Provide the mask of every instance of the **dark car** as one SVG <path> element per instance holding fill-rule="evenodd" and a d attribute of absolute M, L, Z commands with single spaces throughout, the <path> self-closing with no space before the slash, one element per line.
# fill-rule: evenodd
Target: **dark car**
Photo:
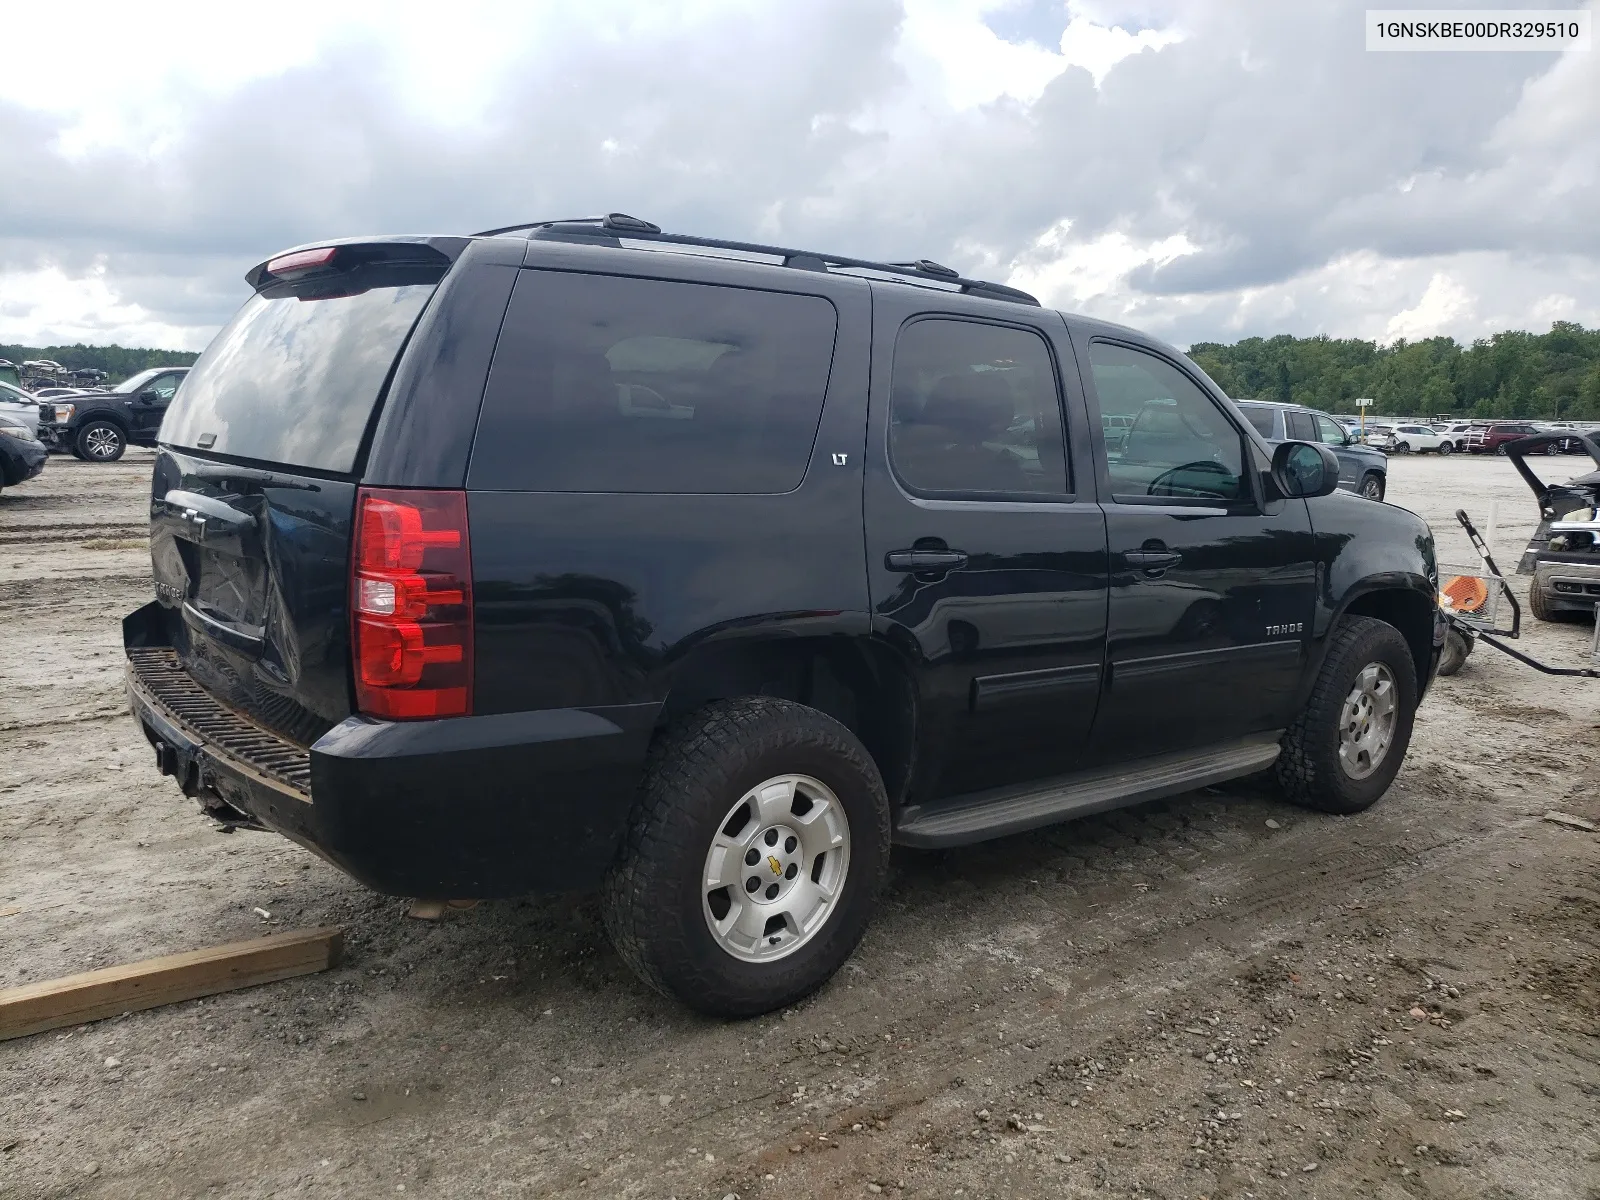
<path fill-rule="evenodd" d="M 1327 445 L 1340 463 L 1339 487 L 1359 494 L 1372 501 L 1382 501 L 1386 491 L 1388 458 L 1385 453 L 1361 442 L 1359 438 L 1328 414 L 1298 406 L 1266 401 L 1240 400 L 1235 402 L 1247 420 L 1270 444 L 1292 439 Z"/>
<path fill-rule="evenodd" d="M 954 847 L 1270 770 L 1288 798 L 1331 813 L 1366 809 L 1394 779 L 1444 639 L 1431 532 L 1415 515 L 1338 492 L 1334 448 L 1292 441 L 1270 447 L 1192 361 L 1138 331 L 1041 308 L 1031 296 L 929 263 L 885 263 L 676 235 L 618 215 L 455 237 L 363 239 L 285 251 L 247 273 L 253 295 L 196 364 L 163 425 L 150 498 L 155 599 L 123 621 L 132 706 L 163 770 L 220 822 L 287 834 L 381 892 L 440 900 L 597 888 L 619 953 L 650 984 L 710 1013 L 752 1014 L 794 1001 L 827 980 L 860 939 L 886 876 L 890 846 Z"/>
<path fill-rule="evenodd" d="M 1464 438 L 1464 448 L 1475 454 L 1491 453 L 1504 456 L 1508 445 L 1522 438 L 1532 436 L 1540 432 L 1533 424 L 1524 422 L 1501 422 L 1477 427 L 1467 432 Z M 1551 442 L 1549 453 L 1560 453 L 1559 444 Z"/>
<path fill-rule="evenodd" d="M 37 439 L 28 426 L 20 420 L 0 414 L 0 489 L 17 485 L 38 475 L 43 469 L 47 456 L 46 449 Z"/>
<path fill-rule="evenodd" d="M 154 446 L 161 423 L 174 395 L 190 370 L 187 366 L 146 369 L 108 391 L 78 391 L 41 404 L 40 438 L 53 449 L 67 451 L 86 461 L 111 462 L 122 458 L 128 444 Z"/>

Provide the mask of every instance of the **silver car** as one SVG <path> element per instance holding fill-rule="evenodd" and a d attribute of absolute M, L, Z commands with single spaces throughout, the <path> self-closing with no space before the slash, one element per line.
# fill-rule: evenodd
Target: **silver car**
<path fill-rule="evenodd" d="M 29 430 L 32 435 L 37 437 L 40 420 L 40 405 L 38 399 L 21 388 L 0 380 L 0 414 L 15 424 L 20 424 Z"/>

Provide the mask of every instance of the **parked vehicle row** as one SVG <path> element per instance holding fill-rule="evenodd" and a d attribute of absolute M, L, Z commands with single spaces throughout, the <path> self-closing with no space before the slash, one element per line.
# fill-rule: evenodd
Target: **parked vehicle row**
<path fill-rule="evenodd" d="M 1541 446 L 1540 453 L 1554 454 L 1582 452 L 1580 431 L 1574 426 L 1526 421 L 1493 421 L 1475 420 L 1445 423 L 1376 421 L 1360 425 L 1342 422 L 1358 442 L 1391 453 L 1433 453 L 1448 455 L 1454 453 L 1505 454 L 1503 447 L 1520 438 L 1545 433 L 1564 433 L 1568 435 Z"/>

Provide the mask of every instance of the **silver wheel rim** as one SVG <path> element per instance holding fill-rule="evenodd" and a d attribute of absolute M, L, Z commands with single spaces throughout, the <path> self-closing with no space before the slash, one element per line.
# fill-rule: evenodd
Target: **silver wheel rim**
<path fill-rule="evenodd" d="M 816 778 L 799 774 L 773 777 L 751 788 L 732 806 L 718 828 L 705 860 L 701 890 L 703 914 L 714 940 L 725 952 L 743 961 L 764 962 L 786 957 L 807 944 L 826 926 L 841 897 L 849 866 L 851 840 L 848 820 L 836 795 Z"/>
<path fill-rule="evenodd" d="M 89 429 L 85 439 L 88 451 L 93 457 L 104 458 L 116 452 L 121 440 L 114 430 L 102 426 Z"/>
<path fill-rule="evenodd" d="M 1371 776 L 1383 763 L 1392 744 L 1397 717 L 1397 692 L 1394 677 L 1383 663 L 1369 663 L 1358 675 L 1344 703 L 1341 714 L 1339 759 L 1344 772 L 1352 779 L 1360 780 Z"/>
<path fill-rule="evenodd" d="M 1380 486 L 1376 479 L 1369 479 L 1363 489 L 1363 494 L 1370 500 L 1378 501 L 1380 494 Z"/>

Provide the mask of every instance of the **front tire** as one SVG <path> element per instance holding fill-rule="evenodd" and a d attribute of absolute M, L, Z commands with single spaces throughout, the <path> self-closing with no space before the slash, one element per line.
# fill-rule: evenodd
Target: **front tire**
<path fill-rule="evenodd" d="M 1501 442 L 1495 449 L 1495 454 L 1502 457 L 1507 456 L 1508 452 L 1507 447 L 1508 443 Z"/>
<path fill-rule="evenodd" d="M 1359 491 L 1364 498 L 1376 502 L 1382 502 L 1385 492 L 1385 486 L 1383 478 L 1375 473 L 1369 473 L 1363 477 Z"/>
<path fill-rule="evenodd" d="M 1404 760 L 1411 736 L 1418 697 L 1416 668 L 1407 642 L 1395 627 L 1371 617 L 1346 617 L 1336 628 L 1307 705 L 1282 739 L 1282 751 L 1273 769 L 1276 782 L 1288 800 L 1309 808 L 1336 814 L 1357 813 L 1373 805 L 1388 789 Z"/>
<path fill-rule="evenodd" d="M 88 461 L 105 463 L 117 461 L 124 455 L 128 439 L 121 427 L 110 421 L 97 420 L 88 422 L 79 430 L 74 441 L 74 448 L 79 457 Z"/>
<path fill-rule="evenodd" d="M 822 985 L 852 953 L 871 918 L 889 865 L 890 809 L 877 766 L 856 737 L 840 723 L 814 709 L 786 700 L 756 697 L 711 703 L 665 730 L 654 748 L 618 863 L 607 876 L 602 897 L 606 926 L 619 955 L 649 985 L 701 1012 L 724 1017 L 751 1017 L 795 1002 Z"/>
<path fill-rule="evenodd" d="M 1554 610 L 1549 606 L 1544 588 L 1539 585 L 1537 577 L 1531 582 L 1528 592 L 1528 607 L 1532 616 L 1539 620 L 1547 622 L 1558 622 L 1568 615 L 1566 610 Z"/>

